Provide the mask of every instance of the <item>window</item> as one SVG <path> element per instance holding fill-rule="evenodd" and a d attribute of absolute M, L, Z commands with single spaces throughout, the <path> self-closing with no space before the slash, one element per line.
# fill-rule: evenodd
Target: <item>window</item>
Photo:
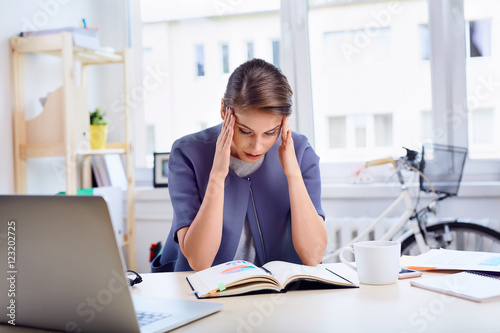
<path fill-rule="evenodd" d="M 254 43 L 252 42 L 248 42 L 246 43 L 247 55 L 247 60 L 253 59 L 254 57 Z"/>
<path fill-rule="evenodd" d="M 151 50 L 144 68 L 157 69 L 162 73 L 162 83 L 153 91 L 149 91 L 144 106 L 145 123 L 151 130 L 142 129 L 136 150 L 145 150 L 154 135 L 154 151 L 168 151 L 175 138 L 219 123 L 218 110 L 227 79 L 224 75 L 210 75 L 227 69 L 229 73 L 239 64 L 253 57 L 262 58 L 279 66 L 291 80 L 294 91 L 294 129 L 309 136 L 324 168 L 332 175 L 341 164 L 357 165 L 361 161 L 384 156 L 397 156 L 402 153 L 402 146 L 418 150 L 423 141 L 433 140 L 438 143 L 469 145 L 471 161 L 477 161 L 477 171 L 482 172 L 481 163 L 486 163 L 493 176 L 480 179 L 498 179 L 500 166 L 494 159 L 500 158 L 500 110 L 500 62 L 494 27 L 500 23 L 500 0 L 462 0 L 443 2 L 423 0 L 405 1 L 369 1 L 361 0 L 339 1 L 312 0 L 304 1 L 269 1 L 242 3 L 228 0 L 223 7 L 203 5 L 194 13 L 192 3 L 207 4 L 201 0 L 194 0 L 188 4 L 141 0 L 141 5 L 157 16 L 143 17 L 143 46 Z M 293 20 L 297 11 L 306 15 L 307 20 Z M 227 66 L 221 42 L 227 40 Z M 299 56 L 297 50 L 306 50 L 307 57 Z M 285 22 L 291 27 L 285 31 L 279 29 Z M 298 80 L 305 73 L 307 80 Z M 307 21 L 308 27 L 299 26 Z M 139 167 L 146 164 L 139 160 Z"/>
<path fill-rule="evenodd" d="M 237 66 L 249 59 L 256 57 L 272 62 L 279 57 L 280 20 L 279 1 L 262 1 L 254 2 L 222 1 L 208 2 L 204 0 L 183 1 L 179 2 L 166 1 L 140 0 L 143 8 L 142 47 L 148 50 L 144 66 L 144 78 L 149 73 L 158 74 L 161 81 L 154 89 L 149 90 L 144 102 L 144 129 L 136 132 L 136 147 L 137 156 L 146 156 L 137 160 L 137 166 L 142 167 L 152 166 L 152 152 L 168 152 L 175 140 L 183 136 L 220 123 L 220 104 L 227 84 L 228 76 Z M 272 41 L 276 41 L 273 52 Z"/>
<path fill-rule="evenodd" d="M 499 1 L 487 1 L 487 6 L 481 5 L 476 1 L 464 0 L 465 36 L 467 57 L 466 62 L 466 85 L 467 93 L 466 100 L 463 104 L 461 121 L 468 121 L 468 135 L 469 157 L 473 160 L 481 161 L 487 159 L 500 159 L 500 139 L 498 135 L 500 127 L 500 118 L 498 113 L 500 109 L 500 68 L 498 64 L 500 60 L 500 49 L 492 44 L 494 33 L 491 28 L 500 22 L 500 17 L 498 13 L 500 6 Z"/>
<path fill-rule="evenodd" d="M 275 66 L 280 67 L 280 45 L 279 41 L 272 41 L 272 62 Z"/>
<path fill-rule="evenodd" d="M 227 44 L 223 44 L 221 47 L 222 55 L 222 72 L 225 74 L 229 73 L 229 48 Z"/>
<path fill-rule="evenodd" d="M 375 114 L 374 117 L 375 147 L 389 147 L 393 145 L 393 135 L 392 118 L 392 114 Z"/>
<path fill-rule="evenodd" d="M 357 30 L 330 32 L 325 32 L 324 37 L 325 61 L 327 66 L 338 66 L 348 64 L 355 64 L 370 63 L 385 62 L 390 60 L 391 46 L 391 30 L 388 28 L 380 28 L 371 30 L 370 36 L 362 30 Z"/>
<path fill-rule="evenodd" d="M 352 125 L 354 128 L 354 147 L 359 148 L 363 148 L 367 146 L 367 131 L 366 116 L 364 115 L 354 115 L 351 117 L 352 121 Z"/>
<path fill-rule="evenodd" d="M 467 57 L 471 58 L 480 57 L 487 57 L 491 56 L 491 22 L 490 18 L 485 20 L 467 21 L 465 29 L 466 41 L 466 47 Z M 420 58 L 423 60 L 429 60 L 429 26 L 426 24 L 421 24 L 418 28 L 420 43 L 419 42 L 420 50 Z"/>
<path fill-rule="evenodd" d="M 333 117 L 329 117 L 329 130 L 330 136 L 329 134 L 330 142 L 329 147 L 333 149 L 338 148 L 346 148 L 346 116 L 335 116 Z"/>
<path fill-rule="evenodd" d="M 429 32 L 428 25 L 426 24 L 424 25 L 422 24 L 418 26 L 419 39 L 420 59 L 425 61 L 430 59 L 430 51 Z"/>
<path fill-rule="evenodd" d="M 432 113 L 430 110 L 426 110 L 421 112 L 421 123 L 420 121 L 421 134 L 420 138 L 422 142 L 426 140 L 430 140 L 433 136 L 432 132 L 433 130 Z"/>
<path fill-rule="evenodd" d="M 468 57 L 482 57 L 491 56 L 491 20 L 487 19 L 482 20 L 468 21 L 466 27 L 467 45 L 466 49 L 469 51 L 467 53 Z"/>
<path fill-rule="evenodd" d="M 351 1 L 349 5 L 323 1 L 310 1 L 309 10 L 309 39 L 314 121 L 315 148 L 322 161 L 331 163 L 348 161 L 356 163 L 389 155 L 396 156 L 401 153 L 402 146 L 419 149 L 422 132 L 420 120 L 421 110 L 432 109 L 430 63 L 420 61 L 418 48 L 425 31 L 424 25 L 428 20 L 426 0 L 397 2 L 383 1 Z M 323 118 L 345 116 L 345 149 L 341 149 L 340 140 L 336 135 L 339 119 L 330 118 L 330 129 L 321 126 Z"/>
<path fill-rule="evenodd" d="M 483 159 L 492 156 L 499 156 L 500 139 L 495 128 L 498 128 L 498 117 L 496 114 L 494 109 L 474 109 L 469 111 L 469 144 L 471 157 L 477 159 Z"/>
<path fill-rule="evenodd" d="M 154 143 L 155 141 L 155 127 L 151 125 L 147 125 L 146 128 L 146 145 L 147 159 L 146 164 L 147 166 L 152 168 L 154 164 L 154 159 L 153 155 L 155 151 Z"/>
<path fill-rule="evenodd" d="M 202 45 L 197 45 L 195 46 L 196 52 L 196 70 L 197 76 L 205 76 L 205 67 L 204 50 L 204 46 Z"/>
<path fill-rule="evenodd" d="M 485 145 L 494 143 L 494 111 L 491 109 L 479 109 L 477 110 L 471 110 L 470 125 L 470 137 L 471 135 L 470 142 L 473 145 Z"/>
<path fill-rule="evenodd" d="M 465 30 L 466 38 L 466 49 L 467 57 L 473 58 L 474 57 L 482 57 L 491 56 L 491 19 L 482 19 L 484 20 L 467 21 Z M 421 60 L 429 60 L 429 47 L 430 43 L 429 40 L 429 32 L 428 25 L 419 25 L 420 53 Z"/>
<path fill-rule="evenodd" d="M 356 115 L 338 116 L 332 116 L 328 117 L 329 131 L 329 149 L 338 149 L 348 148 L 353 151 L 357 150 L 362 153 L 364 148 L 383 147 L 389 147 L 393 145 L 393 135 L 392 114 L 375 114 L 371 115 L 363 114 L 354 114 Z M 338 154 L 338 150 L 333 153 Z"/>

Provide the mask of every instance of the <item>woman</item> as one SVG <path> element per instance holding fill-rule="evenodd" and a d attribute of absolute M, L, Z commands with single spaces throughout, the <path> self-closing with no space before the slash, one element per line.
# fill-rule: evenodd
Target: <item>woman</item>
<path fill-rule="evenodd" d="M 289 130 L 288 119 L 291 113 L 292 91 L 285 76 L 274 66 L 260 59 L 253 59 L 239 66 L 230 76 L 221 106 L 222 124 L 181 138 L 173 144 L 169 161 L 169 191 L 174 211 L 172 226 L 162 253 L 152 263 L 152 272 L 169 271 L 202 270 L 221 263 L 233 260 L 247 260 L 259 265 L 275 260 L 279 260 L 316 266 L 321 261 L 327 240 L 323 212 L 320 200 L 320 186 L 319 159 L 305 137 Z"/>

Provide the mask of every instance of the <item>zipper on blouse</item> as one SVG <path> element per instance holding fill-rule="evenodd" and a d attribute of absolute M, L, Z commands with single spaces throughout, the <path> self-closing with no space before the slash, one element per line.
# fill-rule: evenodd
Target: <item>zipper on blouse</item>
<path fill-rule="evenodd" d="M 260 225 L 256 210 L 253 194 L 253 192 L 251 186 L 249 187 L 250 191 L 250 194 L 255 217 L 256 219 L 258 229 L 260 237 L 261 243 L 264 259 L 264 263 L 267 262 L 265 250 Z M 250 178 L 247 178 L 249 182 L 250 182 Z"/>

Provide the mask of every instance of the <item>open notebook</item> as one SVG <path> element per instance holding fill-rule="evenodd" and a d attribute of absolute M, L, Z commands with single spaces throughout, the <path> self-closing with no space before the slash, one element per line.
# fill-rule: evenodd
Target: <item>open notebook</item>
<path fill-rule="evenodd" d="M 299 289 L 305 284 L 309 288 L 328 288 L 359 287 L 356 283 L 350 281 L 334 272 L 326 266 L 321 264 L 315 267 L 308 266 L 280 261 L 273 261 L 259 267 L 250 262 L 242 260 L 236 260 L 217 265 L 195 273 L 186 278 L 198 298 L 205 298 L 247 294 L 261 292 L 285 292 L 289 289 Z"/>
<path fill-rule="evenodd" d="M 437 277 L 429 278 L 423 278 L 410 281 L 411 285 L 417 287 L 441 293 L 458 297 L 477 302 L 484 302 L 496 300 L 500 300 L 500 273 L 493 273 L 474 271 L 465 271 L 463 272 Z"/>

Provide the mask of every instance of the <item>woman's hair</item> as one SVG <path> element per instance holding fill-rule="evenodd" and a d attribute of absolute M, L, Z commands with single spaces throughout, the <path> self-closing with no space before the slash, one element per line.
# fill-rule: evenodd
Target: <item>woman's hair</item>
<path fill-rule="evenodd" d="M 229 107 L 238 112 L 244 112 L 251 109 L 256 109 L 266 112 L 286 116 L 291 116 L 292 97 L 293 93 L 286 77 L 277 67 L 260 59 L 253 59 L 244 63 L 234 70 L 230 76 L 227 85 L 223 100 L 225 107 Z"/>

